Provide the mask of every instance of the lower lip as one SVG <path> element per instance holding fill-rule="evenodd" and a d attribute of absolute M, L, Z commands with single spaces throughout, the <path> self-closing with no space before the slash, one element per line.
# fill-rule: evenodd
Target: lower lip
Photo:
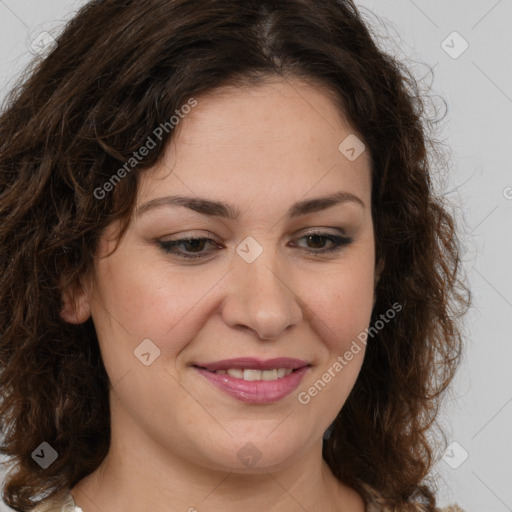
<path fill-rule="evenodd" d="M 202 368 L 195 367 L 195 369 L 214 385 L 229 395 L 243 402 L 253 404 L 268 404 L 276 402 L 293 392 L 300 384 L 310 367 L 306 366 L 297 370 L 282 378 L 276 380 L 266 381 L 262 380 L 256 381 L 247 381 L 230 376 L 226 374 L 218 374 Z"/>

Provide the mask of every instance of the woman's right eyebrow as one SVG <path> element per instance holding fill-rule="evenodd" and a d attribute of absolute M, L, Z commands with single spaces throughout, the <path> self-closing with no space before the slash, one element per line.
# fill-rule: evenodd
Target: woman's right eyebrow
<path fill-rule="evenodd" d="M 227 218 L 231 220 L 235 220 L 239 218 L 241 213 L 239 209 L 222 201 L 211 200 L 205 198 L 186 196 L 166 196 L 153 199 L 141 205 L 136 211 L 136 216 L 140 216 L 148 211 L 165 206 L 180 206 L 185 207 L 204 215 Z M 289 218 L 294 218 L 327 209 L 340 204 L 351 203 L 359 204 L 362 208 L 366 208 L 365 204 L 360 198 L 353 194 L 345 191 L 341 191 L 327 196 L 303 200 L 295 203 L 290 207 L 287 213 Z"/>

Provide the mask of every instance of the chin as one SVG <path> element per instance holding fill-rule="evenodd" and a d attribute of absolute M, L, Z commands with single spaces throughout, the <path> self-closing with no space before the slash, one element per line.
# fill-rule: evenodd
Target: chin
<path fill-rule="evenodd" d="M 286 467 L 305 454 L 316 441 L 307 438 L 304 433 L 294 432 L 288 427 L 283 429 L 281 435 L 271 433 L 273 429 L 262 428 L 260 432 L 253 432 L 247 435 L 233 435 L 226 444 L 226 438 L 221 441 L 210 439 L 210 443 L 204 447 L 209 452 L 203 452 L 205 458 L 209 460 L 208 466 L 225 471 L 236 471 L 237 473 L 254 474 L 278 470 Z"/>

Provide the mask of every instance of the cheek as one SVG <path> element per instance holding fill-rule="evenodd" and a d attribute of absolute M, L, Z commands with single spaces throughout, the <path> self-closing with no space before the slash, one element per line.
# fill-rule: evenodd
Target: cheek
<path fill-rule="evenodd" d="M 369 324 L 373 307 L 374 278 L 373 261 L 371 254 L 355 259 L 344 265 L 340 264 L 339 269 L 323 275 L 317 275 L 315 280 L 309 280 L 305 288 L 308 293 L 308 304 L 317 319 L 318 328 L 323 332 L 322 338 L 332 351 L 343 353 L 346 349 Z"/>
<path fill-rule="evenodd" d="M 203 316 L 208 293 L 219 280 L 218 276 L 197 267 L 186 269 L 171 268 L 168 264 L 151 260 L 147 257 L 139 259 L 124 255 L 101 262 L 97 270 L 97 283 L 95 295 L 98 303 L 93 315 L 100 339 L 116 339 L 116 345 L 128 344 L 132 351 L 143 339 L 150 338 L 164 352 L 176 352 L 181 349 L 180 340 L 186 339 L 186 331 L 192 331 L 191 322 L 200 325 L 197 315 L 200 310 Z"/>

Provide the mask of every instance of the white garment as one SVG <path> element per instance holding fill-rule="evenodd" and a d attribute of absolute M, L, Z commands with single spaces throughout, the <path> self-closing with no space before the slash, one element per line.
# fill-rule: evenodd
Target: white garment
<path fill-rule="evenodd" d="M 71 494 L 67 492 L 65 495 L 61 495 L 54 498 L 50 500 L 47 500 L 36 507 L 31 512 L 83 512 L 81 508 L 77 506 Z"/>

